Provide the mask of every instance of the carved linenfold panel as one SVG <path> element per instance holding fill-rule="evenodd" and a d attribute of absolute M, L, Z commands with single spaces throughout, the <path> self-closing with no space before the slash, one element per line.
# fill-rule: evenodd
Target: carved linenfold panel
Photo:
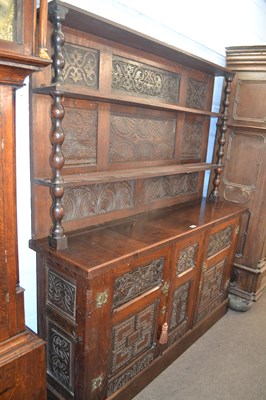
<path fill-rule="evenodd" d="M 188 298 L 190 286 L 190 282 L 188 281 L 180 287 L 175 290 L 173 299 L 173 303 L 171 313 L 170 325 L 170 329 L 173 330 L 185 320 L 187 315 L 187 310 Z"/>
<path fill-rule="evenodd" d="M 48 348 L 48 358 L 47 363 L 48 373 L 58 382 L 69 391 L 72 392 L 73 390 L 73 376 L 71 372 L 74 359 L 74 347 L 73 342 L 69 336 L 58 327 L 49 320 L 48 327 L 48 340 L 47 344 Z"/>
<path fill-rule="evenodd" d="M 115 281 L 113 306 L 117 307 L 138 296 L 148 290 L 158 285 L 162 282 L 162 272 L 165 259 L 162 256 L 161 258 L 154 260 L 149 264 L 138 268 L 119 277 Z"/>
<path fill-rule="evenodd" d="M 76 287 L 65 279 L 50 270 L 48 272 L 48 281 L 47 300 L 51 305 L 57 308 L 61 311 L 65 313 L 74 318 L 76 310 Z"/>
<path fill-rule="evenodd" d="M 98 89 L 98 82 L 99 54 L 97 50 L 68 43 L 65 44 L 62 50 L 64 57 L 65 61 L 65 65 L 62 74 L 63 82 L 67 84 L 82 86 Z"/>
<path fill-rule="evenodd" d="M 123 373 L 108 382 L 108 397 L 122 387 L 131 379 L 144 369 L 153 361 L 154 357 L 153 353 L 150 353 L 141 358 L 140 360 L 133 364 L 130 368 L 126 369 Z"/>
<path fill-rule="evenodd" d="M 133 117 L 126 114 L 111 114 L 111 125 L 110 134 L 111 138 L 109 159 L 110 163 L 138 161 L 161 160 L 173 159 L 174 155 L 175 136 L 176 124 L 176 118 L 167 118 Z"/>
<path fill-rule="evenodd" d="M 204 126 L 203 124 L 204 120 L 200 121 L 193 121 L 185 122 L 184 124 L 182 142 L 181 159 L 194 159 L 196 160 L 201 159 L 202 147 L 203 130 Z"/>
<path fill-rule="evenodd" d="M 193 244 L 181 250 L 180 251 L 176 266 L 176 274 L 177 276 L 187 270 L 195 267 L 196 263 L 196 259 L 198 251 L 199 246 L 198 242 Z"/>
<path fill-rule="evenodd" d="M 112 65 L 112 90 L 115 92 L 126 93 L 132 95 L 144 97 L 163 99 L 164 101 L 178 103 L 180 75 L 142 63 L 125 58 L 119 57 L 114 55 Z"/>
<path fill-rule="evenodd" d="M 233 228 L 233 224 L 223 229 L 222 230 L 212 234 L 210 237 L 208 247 L 208 254 L 207 252 L 208 257 L 210 257 L 222 250 L 230 246 L 231 244 Z"/>
<path fill-rule="evenodd" d="M 63 201 L 62 202 L 65 214 L 64 221 L 84 218 L 92 215 L 96 215 L 106 213 L 117 210 L 133 208 L 134 204 L 134 182 L 131 181 L 127 182 L 118 182 L 102 184 L 97 184 L 66 189 L 64 193 Z"/>
<path fill-rule="evenodd" d="M 202 307 L 215 298 L 223 291 L 222 284 L 224 269 L 226 258 L 218 263 L 207 269 L 203 274 L 203 281 L 202 288 L 200 296 L 200 300 L 199 307 Z"/>
<path fill-rule="evenodd" d="M 131 362 L 135 357 L 145 350 L 148 350 L 153 344 L 155 329 L 157 306 L 157 300 L 154 303 L 113 327 L 113 331 L 112 334 L 113 338 L 112 342 L 113 346 L 111 360 L 111 373 L 115 373 L 117 370 Z"/>
<path fill-rule="evenodd" d="M 186 105 L 189 107 L 199 109 L 205 109 L 206 105 L 207 91 L 207 83 L 191 78 L 188 81 L 186 100 Z"/>
<path fill-rule="evenodd" d="M 182 174 L 174 176 L 168 176 L 156 178 L 148 179 L 144 181 L 145 203 L 149 203 L 156 200 L 172 198 L 176 197 L 180 195 L 196 193 L 198 185 L 198 173 L 191 173 L 187 174 Z"/>
<path fill-rule="evenodd" d="M 98 114 L 97 110 L 89 110 L 69 107 L 65 106 L 65 115 L 62 124 L 65 133 L 65 137 L 62 149 L 65 159 L 65 165 L 96 165 L 97 149 L 96 147 L 97 143 L 97 132 Z"/>

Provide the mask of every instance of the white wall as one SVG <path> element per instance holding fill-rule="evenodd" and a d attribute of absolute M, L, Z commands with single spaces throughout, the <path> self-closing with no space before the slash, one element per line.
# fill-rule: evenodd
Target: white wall
<path fill-rule="evenodd" d="M 225 47 L 236 45 L 251 45 L 266 44 L 266 0 L 225 0 L 221 1 L 209 0 L 166 0 L 162 1 L 126 0 L 75 0 L 67 2 L 101 16 L 180 48 L 221 65 L 225 65 Z M 21 286 L 25 288 L 25 301 L 26 323 L 29 327 L 36 331 L 36 290 L 35 253 L 28 249 L 28 241 L 31 237 L 30 206 L 29 148 L 28 121 L 29 117 L 28 106 L 28 85 L 17 91 L 17 163 L 19 167 L 17 171 L 18 227 L 20 276 Z M 213 111 L 218 111 L 218 102 L 221 84 L 217 82 Z M 213 121 L 212 128 L 213 134 L 215 130 L 215 121 Z"/>

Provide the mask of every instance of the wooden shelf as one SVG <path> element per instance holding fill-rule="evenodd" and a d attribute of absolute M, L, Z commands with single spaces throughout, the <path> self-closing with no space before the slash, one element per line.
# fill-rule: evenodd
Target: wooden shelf
<path fill-rule="evenodd" d="M 127 105 L 147 108 L 152 109 L 150 108 L 167 111 L 181 112 L 215 118 L 222 117 L 224 114 L 205 110 L 191 108 L 180 106 L 176 104 L 170 103 L 165 103 L 157 101 L 153 101 L 150 99 L 140 98 L 138 97 L 134 98 L 133 96 L 130 98 L 122 95 L 112 94 L 103 94 L 98 91 L 88 89 L 83 91 L 79 88 L 75 88 L 74 86 L 56 84 L 58 85 L 45 86 L 33 89 L 33 93 L 40 94 L 51 95 L 53 92 L 58 91 L 62 93 L 64 97 L 71 98 L 80 99 L 99 102 L 107 102 L 115 104 Z"/>
<path fill-rule="evenodd" d="M 202 163 L 195 164 L 172 165 L 129 169 L 121 170 L 104 171 L 81 174 L 64 175 L 62 185 L 65 187 L 69 187 L 92 184 L 97 184 L 99 183 L 141 179 L 179 174 L 186 173 L 198 172 L 215 169 L 217 166 L 216 164 Z M 34 183 L 41 185 L 51 187 L 57 185 L 48 178 L 34 178 Z"/>

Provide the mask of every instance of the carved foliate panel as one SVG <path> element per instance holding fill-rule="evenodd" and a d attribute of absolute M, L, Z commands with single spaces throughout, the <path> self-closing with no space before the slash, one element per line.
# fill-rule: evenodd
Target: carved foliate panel
<path fill-rule="evenodd" d="M 98 87 L 99 71 L 98 73 L 99 65 L 99 53 L 97 50 L 68 43 L 65 43 L 62 49 L 65 61 L 65 65 L 62 73 L 62 77 L 65 84 L 69 84 L 79 86 L 87 87 L 97 89 Z"/>
<path fill-rule="evenodd" d="M 90 216 L 111 212 L 117 210 L 134 208 L 134 182 L 128 181 L 130 182 L 117 182 L 101 184 L 97 184 L 66 189 L 64 195 L 62 202 L 65 214 L 64 221 L 67 221 L 84 218 Z"/>
<path fill-rule="evenodd" d="M 207 83 L 202 81 L 197 80 L 191 77 L 188 81 L 187 91 L 186 98 L 186 106 L 193 108 L 200 109 L 205 109 L 206 105 L 207 93 Z"/>
<path fill-rule="evenodd" d="M 224 259 L 206 270 L 203 274 L 202 280 L 203 278 L 202 288 L 200 296 L 200 300 L 199 307 L 203 306 L 217 297 L 223 290 L 222 284 L 224 271 L 224 267 L 225 265 L 226 259 Z"/>
<path fill-rule="evenodd" d="M 183 133 L 182 138 L 182 143 L 181 158 L 185 160 L 186 159 L 193 159 L 197 160 L 201 159 L 202 147 L 202 141 L 204 129 L 204 120 L 199 121 L 189 121 L 184 123 Z"/>
<path fill-rule="evenodd" d="M 168 176 L 156 178 L 148 179 L 144 181 L 145 203 L 149 203 L 156 200 L 174 198 L 180 195 L 196 193 L 198 186 L 198 173 L 190 173 L 188 174 L 182 174 L 174 176 Z"/>
<path fill-rule="evenodd" d="M 138 296 L 148 290 L 159 285 L 162 281 L 162 272 L 165 259 L 162 256 L 161 258 L 154 260 L 147 265 L 137 268 L 130 272 L 118 277 L 115 281 L 113 304 L 114 307 L 117 307 Z"/>
<path fill-rule="evenodd" d="M 195 243 L 191 245 L 181 250 L 180 249 L 179 255 L 176 266 L 176 276 L 177 276 L 187 270 L 195 267 L 196 263 L 196 259 L 198 251 L 199 246 L 198 243 Z"/>
<path fill-rule="evenodd" d="M 189 281 L 184 284 L 175 290 L 173 298 L 173 302 L 172 306 L 170 324 L 170 330 L 174 329 L 179 325 L 186 319 L 187 315 L 187 308 L 190 285 Z"/>
<path fill-rule="evenodd" d="M 162 99 L 167 102 L 178 103 L 180 75 L 142 63 L 125 58 L 119 57 L 114 55 L 112 63 L 112 88 L 113 92 L 124 93 L 126 92 L 129 95 L 158 99 Z"/>
<path fill-rule="evenodd" d="M 64 130 L 65 136 L 64 142 L 62 146 L 62 150 L 65 158 L 65 165 L 96 165 L 97 149 L 97 134 L 98 114 L 97 110 L 94 110 L 75 108 L 65 106 L 65 115 L 62 124 Z"/>
<path fill-rule="evenodd" d="M 111 114 L 111 125 L 110 134 L 111 138 L 109 159 L 110 163 L 157 160 L 162 160 L 173 159 L 174 155 L 176 120 L 175 118 L 170 119 L 155 117 L 157 118 L 145 117 L 134 117 L 124 114 Z"/>
<path fill-rule="evenodd" d="M 233 225 L 231 225 L 217 232 L 212 234 L 210 237 L 208 247 L 208 254 L 207 252 L 208 257 L 210 257 L 231 245 L 232 235 L 233 229 Z"/>
<path fill-rule="evenodd" d="M 108 397 L 122 387 L 140 372 L 146 368 L 154 359 L 154 355 L 153 353 L 149 353 L 132 365 L 121 374 L 116 377 L 108 382 Z"/>
<path fill-rule="evenodd" d="M 50 270 L 48 272 L 48 283 L 47 298 L 47 302 L 49 303 L 54 307 L 65 313 L 71 317 L 75 318 L 76 306 L 76 287 L 65 279 Z"/>
<path fill-rule="evenodd" d="M 132 361 L 137 356 L 144 351 L 152 347 L 155 330 L 157 307 L 157 301 L 120 323 L 114 326 L 112 334 L 113 338 L 112 343 L 113 346 L 111 360 L 111 372 L 114 373 L 120 368 L 125 366 Z"/>
<path fill-rule="evenodd" d="M 49 321 L 48 326 L 48 339 L 47 344 L 48 348 L 47 355 L 48 355 L 47 364 L 48 373 L 58 382 L 66 389 L 71 392 L 73 391 L 73 377 L 72 370 L 74 359 L 74 347 L 73 340 L 55 324 Z"/>

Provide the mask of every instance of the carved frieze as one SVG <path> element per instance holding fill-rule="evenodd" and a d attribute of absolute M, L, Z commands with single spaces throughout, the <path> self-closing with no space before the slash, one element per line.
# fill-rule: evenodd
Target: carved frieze
<path fill-rule="evenodd" d="M 189 78 L 188 82 L 186 98 L 186 106 L 193 108 L 200 109 L 204 110 L 206 106 L 207 90 L 207 83 L 193 78 Z"/>
<path fill-rule="evenodd" d="M 209 302 L 216 298 L 223 290 L 222 283 L 226 259 L 225 259 L 207 269 L 203 274 L 202 280 L 203 280 L 202 284 L 202 288 L 201 290 L 199 308 L 205 305 Z"/>
<path fill-rule="evenodd" d="M 54 271 L 48 270 L 48 281 L 47 300 L 50 304 L 71 317 L 75 318 L 76 302 L 76 287 L 65 279 L 53 272 Z"/>
<path fill-rule="evenodd" d="M 144 181 L 145 202 L 146 204 L 156 200 L 173 198 L 180 195 L 196 193 L 198 185 L 198 173 L 190 173 L 188 174 L 182 174 L 174 176 L 168 176 L 156 178 L 148 179 Z"/>
<path fill-rule="evenodd" d="M 184 321 L 187 315 L 187 309 L 189 290 L 190 286 L 190 282 L 188 281 L 180 287 L 175 290 L 173 300 L 172 308 L 171 312 L 170 327 L 171 330 L 175 329 L 178 326 Z"/>
<path fill-rule="evenodd" d="M 112 334 L 113 338 L 112 343 L 113 344 L 111 360 L 111 372 L 115 373 L 117 370 L 131 362 L 135 357 L 152 346 L 155 332 L 155 327 L 157 307 L 157 301 L 156 301 L 144 309 L 138 312 L 122 322 L 114 326 Z"/>
<path fill-rule="evenodd" d="M 201 159 L 202 147 L 203 130 L 204 126 L 203 124 L 204 120 L 200 121 L 189 121 L 184 123 L 182 142 L 181 159 L 192 159 L 197 160 Z"/>
<path fill-rule="evenodd" d="M 65 43 L 62 49 L 63 54 L 65 61 L 64 68 L 62 72 L 62 76 L 64 84 L 68 84 L 98 89 L 98 82 L 99 54 L 97 50 L 68 43 Z"/>
<path fill-rule="evenodd" d="M 97 184 L 66 189 L 64 193 L 63 201 L 62 202 L 65 214 L 64 221 L 84 218 L 90 216 L 111 212 L 116 210 L 133 208 L 134 204 L 134 184 L 133 180 L 128 182 L 116 182 L 101 184 Z"/>
<path fill-rule="evenodd" d="M 118 277 L 115 281 L 114 293 L 113 306 L 117 307 L 138 296 L 148 290 L 158 285 L 162 282 L 162 272 L 165 259 L 162 257 L 155 260 L 148 264 L 135 269 L 131 272 L 129 272 Z"/>
<path fill-rule="evenodd" d="M 142 63 L 114 55 L 112 63 L 112 88 L 113 92 L 127 93 L 129 95 L 158 99 L 162 99 L 167 102 L 178 103 L 180 75 Z"/>
<path fill-rule="evenodd" d="M 196 258 L 199 246 L 198 242 L 193 244 L 191 245 L 181 250 L 180 249 L 179 255 L 176 266 L 176 274 L 177 276 L 187 270 L 195 267 L 196 263 Z"/>
<path fill-rule="evenodd" d="M 231 244 L 233 228 L 233 224 L 217 232 L 212 234 L 210 237 L 208 247 L 208 257 L 210 257 L 222 250 L 230 246 Z"/>
<path fill-rule="evenodd" d="M 64 130 L 65 136 L 64 142 L 62 146 L 62 150 L 65 158 L 65 165 L 96 165 L 97 150 L 96 146 L 97 142 L 97 132 L 98 114 L 97 110 L 74 108 L 65 106 L 65 115 L 62 124 Z"/>
<path fill-rule="evenodd" d="M 143 357 L 129 368 L 124 371 L 123 372 L 123 373 L 119 375 L 108 383 L 108 397 L 122 387 L 140 372 L 144 369 L 153 361 L 154 357 L 153 353 L 149 353 Z"/>
<path fill-rule="evenodd" d="M 72 342 L 69 336 L 53 323 L 49 320 L 48 327 L 48 340 L 47 344 L 48 348 L 48 359 L 47 361 L 48 373 L 58 382 L 65 388 L 71 392 L 73 391 L 73 377 L 71 372 L 71 368 L 73 363 L 74 357 L 74 347 Z"/>
<path fill-rule="evenodd" d="M 110 147 L 110 153 L 109 157 L 110 163 L 157 160 L 162 160 L 173 159 L 174 155 L 176 120 L 175 118 L 167 118 L 133 117 L 126 114 L 111 114 L 111 125 L 110 134 L 111 138 Z"/>

